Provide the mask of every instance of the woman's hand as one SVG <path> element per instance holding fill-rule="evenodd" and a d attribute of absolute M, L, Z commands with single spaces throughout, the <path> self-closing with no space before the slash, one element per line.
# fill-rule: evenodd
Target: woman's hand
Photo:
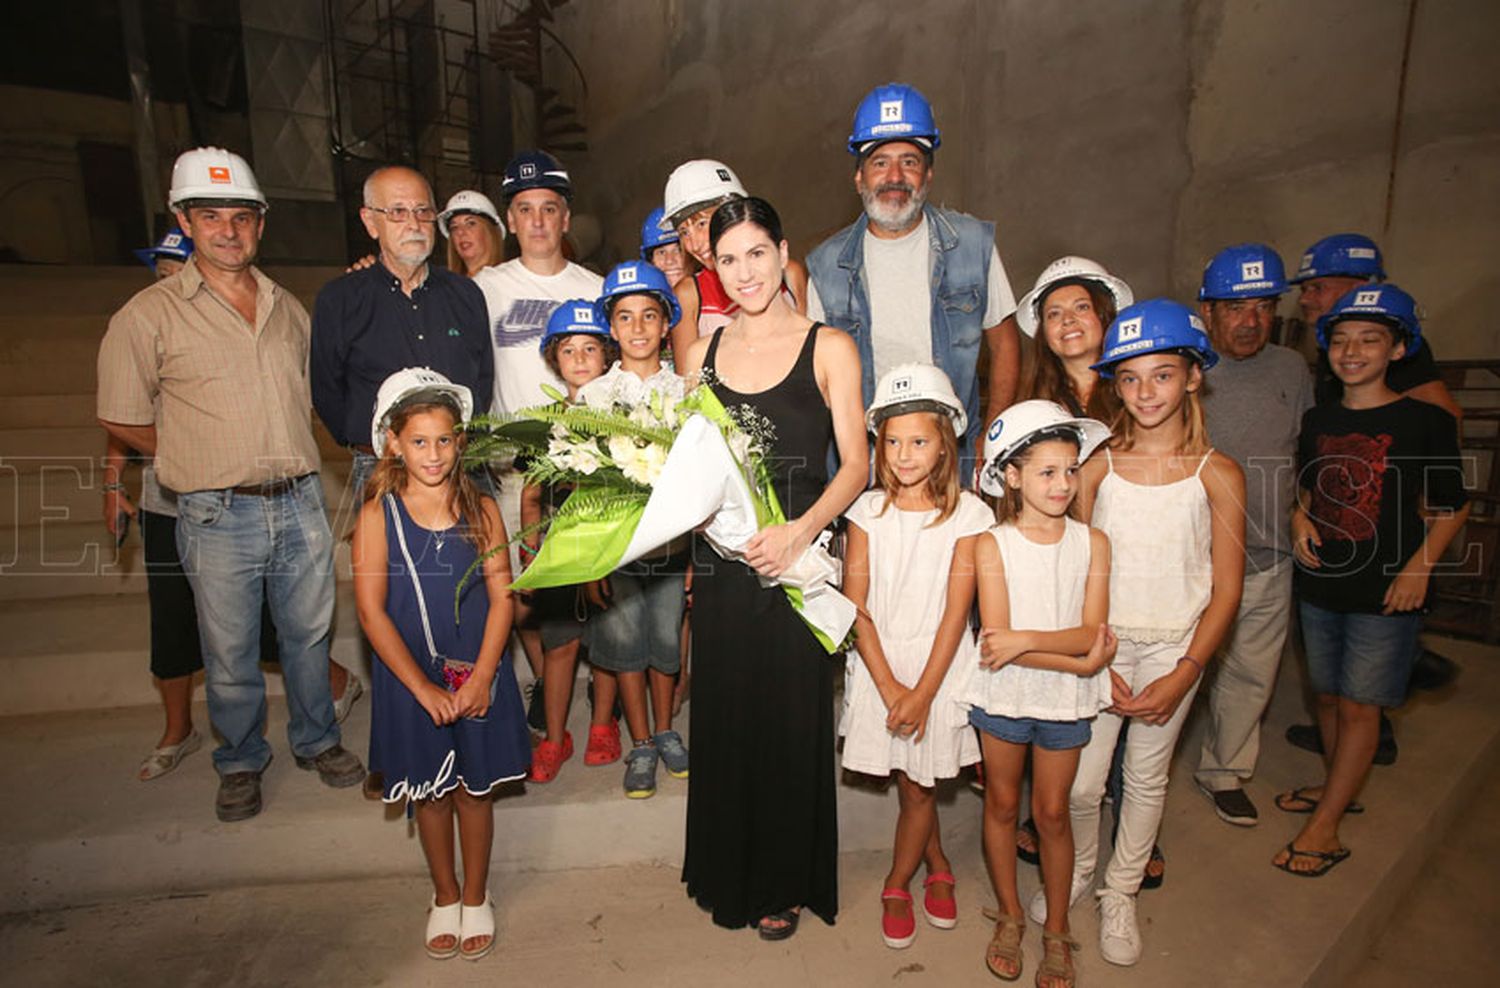
<path fill-rule="evenodd" d="M 746 562 L 760 574 L 770 578 L 778 577 L 795 562 L 811 542 L 810 538 L 801 537 L 791 522 L 763 528 L 746 543 L 744 554 Z"/>
<path fill-rule="evenodd" d="M 924 735 L 930 709 L 932 697 L 922 690 L 911 689 L 905 691 L 895 703 L 890 707 L 886 723 L 887 730 L 901 736 L 912 737 L 914 741 L 920 741 Z"/>
<path fill-rule="evenodd" d="M 1315 569 L 1321 567 L 1321 561 L 1314 548 L 1322 545 L 1316 526 L 1300 506 L 1293 512 L 1291 523 L 1294 557 L 1305 567 Z"/>
<path fill-rule="evenodd" d="M 1389 586 L 1383 598 L 1383 615 L 1389 615 L 1395 612 L 1404 612 L 1418 610 L 1426 599 L 1431 571 L 1419 561 L 1422 554 L 1418 553 L 1398 574 Z"/>
<path fill-rule="evenodd" d="M 455 708 L 455 718 L 480 718 L 486 715 L 490 705 L 490 695 L 493 676 L 484 676 L 476 669 L 456 692 L 452 694 Z"/>
<path fill-rule="evenodd" d="M 1118 641 L 1110 626 L 1101 623 L 1089 651 L 1084 657 L 1084 664 L 1087 675 L 1092 675 L 1111 664 L 1117 652 Z"/>
<path fill-rule="evenodd" d="M 998 670 L 1029 650 L 1024 640 L 1024 633 L 1004 628 L 981 628 L 980 635 L 981 667 L 990 670 Z"/>
<path fill-rule="evenodd" d="M 1131 704 L 1134 695 L 1123 677 L 1112 668 L 1109 671 L 1112 703 L 1106 711 L 1127 717 L 1121 706 Z"/>
<path fill-rule="evenodd" d="M 1153 726 L 1159 726 L 1167 722 L 1174 714 L 1182 700 L 1196 682 L 1199 675 L 1198 667 L 1189 662 L 1178 663 L 1174 670 L 1148 684 L 1141 692 L 1123 704 L 1117 702 L 1117 712 L 1124 716 L 1138 718 Z"/>
<path fill-rule="evenodd" d="M 452 723 L 459 717 L 454 694 L 428 681 L 423 684 L 414 696 L 438 727 Z"/>

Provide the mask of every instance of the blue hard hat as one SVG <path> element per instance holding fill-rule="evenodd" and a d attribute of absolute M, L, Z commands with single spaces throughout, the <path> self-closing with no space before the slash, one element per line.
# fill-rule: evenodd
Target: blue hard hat
<path fill-rule="evenodd" d="M 1205 267 L 1198 297 L 1199 301 L 1271 297 L 1285 293 L 1287 286 L 1282 260 L 1274 249 L 1264 244 L 1246 243 L 1225 248 L 1213 257 Z"/>
<path fill-rule="evenodd" d="M 940 133 L 936 125 L 930 104 L 916 88 L 899 83 L 891 83 L 874 88 L 860 103 L 856 110 L 848 146 L 849 152 L 858 156 L 877 144 L 895 140 L 912 142 L 930 151 L 940 146 Z"/>
<path fill-rule="evenodd" d="M 1317 342 L 1320 349 L 1327 350 L 1328 337 L 1334 325 L 1341 321 L 1357 319 L 1384 323 L 1392 328 L 1406 345 L 1405 357 L 1413 355 L 1421 346 L 1421 327 L 1415 300 L 1406 292 L 1393 284 L 1379 284 L 1374 283 L 1354 288 L 1339 299 L 1326 314 L 1319 318 L 1316 327 Z"/>
<path fill-rule="evenodd" d="M 555 308 L 549 318 L 538 348 L 544 352 L 549 343 L 560 337 L 580 334 L 597 336 L 606 339 L 610 338 L 609 325 L 600 323 L 594 301 L 576 298 L 564 301 Z"/>
<path fill-rule="evenodd" d="M 1316 242 L 1303 254 L 1297 271 L 1290 281 L 1296 283 L 1327 276 L 1340 276 L 1383 280 L 1385 276 L 1382 256 L 1378 245 L 1370 238 L 1360 234 L 1345 233 L 1331 235 Z"/>
<path fill-rule="evenodd" d="M 183 233 L 180 228 L 174 227 L 153 247 L 134 249 L 132 252 L 137 259 L 155 271 L 157 260 L 163 258 L 185 261 L 190 257 L 194 249 L 192 239 Z"/>
<path fill-rule="evenodd" d="M 623 296 L 635 294 L 647 294 L 657 297 L 664 309 L 669 328 L 675 326 L 681 318 L 681 308 L 665 275 L 658 269 L 643 261 L 630 260 L 617 265 L 606 276 L 600 296 L 596 302 L 596 316 L 604 325 L 608 325 L 613 300 Z"/>
<path fill-rule="evenodd" d="M 651 252 L 658 247 L 679 242 L 679 235 L 666 222 L 663 207 L 657 207 L 650 212 L 643 223 L 641 230 L 641 244 L 640 251 L 642 260 L 649 261 Z"/>
<path fill-rule="evenodd" d="M 572 187 L 568 173 L 559 161 L 549 153 L 539 150 L 527 150 L 521 152 L 505 165 L 501 185 L 501 195 L 507 204 L 516 194 L 533 189 L 547 189 L 555 191 L 571 201 Z"/>
<path fill-rule="evenodd" d="M 1205 371 L 1211 368 L 1219 361 L 1218 354 L 1213 350 L 1204 326 L 1198 315 L 1185 306 L 1166 298 L 1155 298 L 1128 306 L 1120 312 L 1105 334 L 1101 359 L 1091 367 L 1105 379 L 1114 378 L 1114 368 L 1125 360 L 1148 353 L 1168 351 L 1181 351 L 1197 361 Z"/>

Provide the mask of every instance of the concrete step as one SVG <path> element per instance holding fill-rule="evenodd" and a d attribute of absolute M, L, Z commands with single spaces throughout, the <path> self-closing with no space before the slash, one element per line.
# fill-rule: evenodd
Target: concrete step
<path fill-rule="evenodd" d="M 149 709 L 0 720 L 0 786 L 28 794 L 27 812 L 10 815 L 0 839 L 0 909 L 34 911 L 3 933 L 11 967 L 29 986 L 79 983 L 78 955 L 104 952 L 151 979 L 221 972 L 229 984 L 253 957 L 258 980 L 285 984 L 305 979 L 309 955 L 335 970 L 399 971 L 402 984 L 432 977 L 417 945 L 428 888 L 416 839 L 399 812 L 365 802 L 353 791 L 329 791 L 289 764 L 279 703 L 273 703 L 270 737 L 278 753 L 265 778 L 266 811 L 254 820 L 221 826 L 211 816 L 215 782 L 206 751 L 190 756 L 177 772 L 146 785 L 131 776 L 160 727 Z M 938 983 L 978 983 L 989 930 L 978 909 L 992 902 L 979 848 L 980 799 L 963 788 L 942 793 L 942 839 L 959 881 L 960 923 L 951 933 L 921 926 L 913 948 L 891 955 L 875 939 L 896 809 L 894 793 L 843 783 L 840 794 L 840 922 L 832 928 L 809 919 L 791 945 L 772 948 L 745 933 L 717 929 L 683 893 L 679 880 L 685 784 L 666 778 L 650 801 L 626 801 L 618 792 L 620 766 L 588 769 L 575 756 L 555 782 L 496 800 L 493 889 L 508 977 L 557 983 L 597 979 L 599 970 L 617 970 L 629 983 L 866 985 L 913 977 Z M 1286 723 L 1302 717 L 1296 672 L 1287 669 L 1267 722 L 1260 769 L 1249 790 L 1266 815 L 1255 830 L 1220 823 L 1190 782 L 1201 726 L 1197 711 L 1179 749 L 1161 832 L 1169 862 L 1165 887 L 1138 899 L 1145 953 L 1135 968 L 1108 967 L 1098 955 L 1095 911 L 1086 897 L 1071 916 L 1081 982 L 1125 987 L 1210 984 L 1223 988 L 1334 986 L 1359 962 L 1497 754 L 1500 649 L 1442 640 L 1436 646 L 1463 666 L 1461 688 L 1413 700 L 1396 718 L 1403 751 L 1396 766 L 1375 769 L 1361 798 L 1369 812 L 1346 821 L 1341 834 L 1355 855 L 1321 881 L 1296 881 L 1267 864 L 1304 819 L 1275 812 L 1271 793 L 1317 779 L 1318 760 L 1281 740 Z M 362 752 L 369 706 L 361 700 L 346 727 L 346 744 Z M 450 964 L 444 982 L 489 984 L 493 971 Z M 1025 940 L 1028 976 L 1039 960 L 1040 936 L 1032 929 Z M 1037 886 L 1036 869 L 1023 866 L 1018 879 L 1024 902 Z M 169 952 L 158 946 L 187 926 L 196 932 Z M 582 727 L 584 704 L 577 703 L 572 730 Z M 1495 861 L 1474 861 L 1472 867 L 1493 872 Z"/>
<path fill-rule="evenodd" d="M 60 360 L 44 357 L 23 363 L 0 362 L 0 392 L 15 395 L 45 395 L 83 392 L 94 393 L 97 387 L 97 374 L 95 360 Z"/>
<path fill-rule="evenodd" d="M 0 436 L 5 430 L 16 429 L 74 427 L 97 427 L 96 396 L 89 391 L 69 394 L 7 394 L 0 397 Z"/>

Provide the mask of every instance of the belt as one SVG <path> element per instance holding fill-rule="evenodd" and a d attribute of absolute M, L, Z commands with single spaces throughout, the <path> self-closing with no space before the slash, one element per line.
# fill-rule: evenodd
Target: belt
<path fill-rule="evenodd" d="M 239 486 L 231 488 L 233 493 L 239 495 L 265 497 L 273 497 L 281 495 L 293 489 L 301 477 L 290 477 L 255 485 Z"/>

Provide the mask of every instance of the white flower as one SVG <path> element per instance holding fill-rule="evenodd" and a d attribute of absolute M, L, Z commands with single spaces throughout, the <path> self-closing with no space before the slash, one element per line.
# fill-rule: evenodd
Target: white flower
<path fill-rule="evenodd" d="M 610 457 L 616 465 L 628 473 L 630 466 L 637 459 L 637 448 L 635 440 L 630 436 L 616 435 L 608 438 L 608 448 Z"/>
<path fill-rule="evenodd" d="M 738 430 L 734 430 L 726 438 L 727 445 L 732 455 L 737 462 L 743 465 L 748 463 L 751 445 L 750 436 Z"/>
<path fill-rule="evenodd" d="M 575 443 L 566 437 L 558 437 L 554 435 L 548 442 L 548 457 L 558 466 L 566 470 L 573 470 L 586 475 L 592 474 L 602 465 L 602 459 L 597 446 L 590 439 Z"/>
<path fill-rule="evenodd" d="M 642 447 L 636 447 L 635 454 L 629 465 L 621 464 L 622 470 L 627 478 L 644 485 L 653 486 L 659 478 L 667 458 L 667 450 L 657 444 L 652 443 Z"/>

